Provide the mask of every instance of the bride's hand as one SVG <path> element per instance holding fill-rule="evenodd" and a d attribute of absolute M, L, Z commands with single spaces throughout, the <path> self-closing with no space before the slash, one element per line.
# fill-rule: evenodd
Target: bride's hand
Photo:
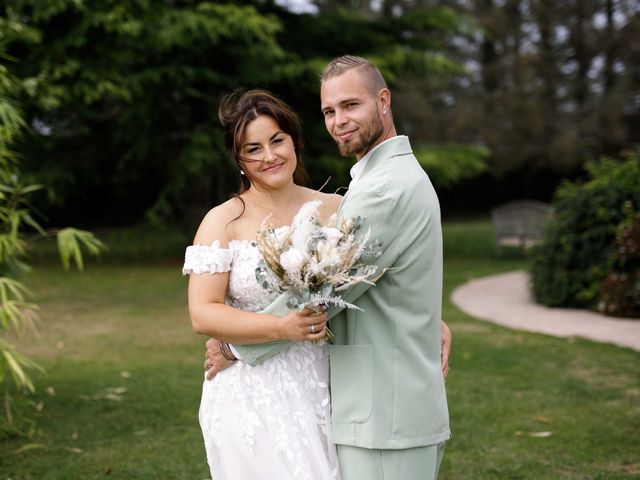
<path fill-rule="evenodd" d="M 280 317 L 279 324 L 279 329 L 281 333 L 281 338 L 286 339 L 300 341 L 319 341 L 324 339 L 326 334 L 327 314 L 324 312 L 319 312 L 306 307 L 303 311 L 296 310 L 290 311 L 286 316 Z"/>

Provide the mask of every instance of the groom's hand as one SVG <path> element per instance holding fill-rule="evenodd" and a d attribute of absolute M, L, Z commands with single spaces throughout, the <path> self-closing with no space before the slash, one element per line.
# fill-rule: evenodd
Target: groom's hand
<path fill-rule="evenodd" d="M 207 349 L 205 355 L 205 363 L 204 363 L 206 374 L 206 378 L 210 380 L 219 372 L 230 366 L 233 362 L 225 358 L 220 348 L 220 343 L 217 339 L 211 338 L 205 344 Z"/>
<path fill-rule="evenodd" d="M 441 364 L 443 375 L 446 381 L 449 371 L 449 358 L 452 346 L 452 333 L 449 327 L 441 320 Z"/>

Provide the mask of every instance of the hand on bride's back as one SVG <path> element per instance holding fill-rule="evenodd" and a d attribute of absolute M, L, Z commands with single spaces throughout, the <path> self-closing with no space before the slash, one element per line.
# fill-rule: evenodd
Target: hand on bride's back
<path fill-rule="evenodd" d="M 308 308 L 301 310 L 292 310 L 285 316 L 280 318 L 278 323 L 280 332 L 280 336 L 284 339 L 299 341 L 318 341 L 324 339 L 327 320 L 327 314 L 324 312 L 318 312 Z"/>

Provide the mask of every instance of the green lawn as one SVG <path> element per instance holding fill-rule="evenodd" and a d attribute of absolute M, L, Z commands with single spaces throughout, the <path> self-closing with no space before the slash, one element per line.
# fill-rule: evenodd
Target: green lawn
<path fill-rule="evenodd" d="M 27 281 L 41 307 L 40 336 L 18 342 L 46 368 L 47 375 L 37 375 L 38 392 L 33 397 L 38 430 L 30 438 L 18 437 L 0 442 L 0 480 L 53 479 L 206 479 L 208 475 L 197 418 L 202 371 L 202 339 L 191 333 L 186 307 L 186 280 L 180 276 L 180 252 L 174 260 L 132 263 L 91 261 L 86 271 L 65 273 L 52 264 L 40 261 Z M 582 340 L 560 339 L 509 330 L 473 319 L 456 310 L 447 299 L 454 287 L 472 278 L 524 267 L 525 261 L 517 258 L 502 260 L 494 259 L 489 224 L 481 221 L 447 225 L 445 231 L 445 291 L 444 316 L 454 330 L 454 349 L 448 386 L 453 437 L 447 448 L 440 479 L 613 479 L 640 478 L 640 353 Z"/>

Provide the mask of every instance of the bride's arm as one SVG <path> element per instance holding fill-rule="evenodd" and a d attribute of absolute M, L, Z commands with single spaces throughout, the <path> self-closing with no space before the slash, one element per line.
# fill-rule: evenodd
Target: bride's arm
<path fill-rule="evenodd" d="M 323 337 L 326 320 L 326 314 L 317 315 L 308 310 L 287 312 L 281 316 L 244 311 L 224 304 L 229 279 L 228 266 L 224 268 L 216 268 L 214 273 L 191 274 L 188 291 L 188 304 L 193 330 L 198 333 L 233 343 L 251 344 L 269 342 L 280 340 L 319 340 Z M 229 247 L 225 229 L 235 212 L 231 201 L 209 211 L 202 222 L 194 239 L 194 245 L 210 245 L 217 240 L 222 248 Z"/>
<path fill-rule="evenodd" d="M 252 344 L 270 342 L 280 340 L 319 340 L 323 338 L 326 321 L 326 314 L 316 314 L 310 310 L 299 311 L 295 310 L 289 312 L 284 316 L 250 312 L 223 304 L 227 288 L 229 272 L 211 274 L 191 275 L 189 282 L 188 296 L 189 309 L 193 330 L 197 333 L 228 342 L 243 344 Z M 316 333 L 311 333 L 313 324 Z"/>

